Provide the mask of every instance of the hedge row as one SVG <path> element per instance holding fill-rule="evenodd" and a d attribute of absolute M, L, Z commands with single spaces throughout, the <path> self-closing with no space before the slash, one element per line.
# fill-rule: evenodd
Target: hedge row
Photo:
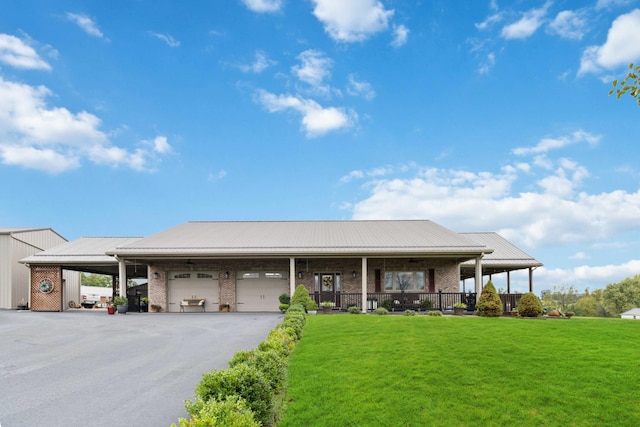
<path fill-rule="evenodd" d="M 254 427 L 274 424 L 278 410 L 276 399 L 284 390 L 289 355 L 302 335 L 306 319 L 304 305 L 292 304 L 285 314 L 284 318 L 254 350 L 237 352 L 229 363 L 229 370 L 213 370 L 205 374 L 195 390 L 195 402 L 185 401 L 185 408 L 191 419 L 179 419 L 179 427 L 211 427 L 215 426 L 238 427 Z"/>

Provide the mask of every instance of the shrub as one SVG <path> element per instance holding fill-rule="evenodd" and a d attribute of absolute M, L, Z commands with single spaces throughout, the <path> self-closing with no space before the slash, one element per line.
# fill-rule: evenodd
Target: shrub
<path fill-rule="evenodd" d="M 309 295 L 308 291 L 304 285 L 298 285 L 291 299 L 290 303 L 291 305 L 296 304 L 300 304 L 304 308 L 310 299 L 311 299 Z"/>
<path fill-rule="evenodd" d="M 303 329 L 303 325 L 300 323 L 292 319 L 281 322 L 277 327 L 277 329 L 283 329 L 289 333 L 296 341 L 300 339 L 302 335 Z"/>
<path fill-rule="evenodd" d="M 380 303 L 380 307 L 384 308 L 388 311 L 391 311 L 394 306 L 393 300 L 389 299 L 386 299 Z"/>
<path fill-rule="evenodd" d="M 404 316 L 415 316 L 416 314 L 417 313 L 413 310 L 407 309 L 409 310 L 405 310 L 403 313 Z"/>
<path fill-rule="evenodd" d="M 485 286 L 484 286 L 478 302 L 476 305 L 477 314 L 480 316 L 489 317 L 500 317 L 503 313 L 503 304 L 491 280 L 489 280 Z"/>
<path fill-rule="evenodd" d="M 310 298 L 305 307 L 307 311 L 316 311 L 318 308 L 318 304 L 313 300 L 311 299 Z"/>
<path fill-rule="evenodd" d="M 437 316 L 441 316 L 444 314 L 439 310 L 431 310 L 433 311 L 429 311 L 428 314 L 430 316 L 434 316 L 439 317 Z"/>
<path fill-rule="evenodd" d="M 282 303 L 280 304 L 279 305 L 279 310 L 283 312 L 288 310 L 289 306 L 290 305 Z"/>
<path fill-rule="evenodd" d="M 207 402 L 213 399 L 222 400 L 229 396 L 237 395 L 245 400 L 249 408 L 254 414 L 256 421 L 267 426 L 272 420 L 272 404 L 273 394 L 265 377 L 261 371 L 256 368 L 245 363 L 241 363 L 231 368 L 218 371 L 214 370 L 204 374 L 202 379 L 195 388 L 196 396 L 203 402 Z M 184 404 L 189 412 L 190 402 Z"/>
<path fill-rule="evenodd" d="M 266 339 L 258 345 L 258 349 L 262 351 L 270 350 L 274 350 L 286 357 L 288 356 L 295 346 L 295 340 L 291 333 L 281 328 L 276 328 L 270 332 Z"/>
<path fill-rule="evenodd" d="M 279 392 L 283 387 L 285 381 L 288 362 L 285 356 L 273 349 L 263 351 L 254 349 L 247 351 L 240 351 L 236 353 L 229 363 L 230 368 L 243 363 L 256 368 L 262 372 L 274 393 Z"/>
<path fill-rule="evenodd" d="M 289 305 L 290 303 L 291 298 L 289 294 L 288 293 L 284 293 L 279 296 L 279 300 L 280 304 L 285 304 Z"/>
<path fill-rule="evenodd" d="M 348 308 L 348 312 L 351 314 L 361 314 L 362 311 L 361 310 L 358 306 L 352 306 Z"/>
<path fill-rule="evenodd" d="M 119 305 L 128 305 L 128 301 L 127 297 L 123 296 L 117 296 L 115 297 L 114 297 L 113 301 L 116 306 Z"/>
<path fill-rule="evenodd" d="M 431 309 L 433 306 L 432 300 L 426 299 L 421 302 L 421 307 L 426 310 Z"/>
<path fill-rule="evenodd" d="M 287 310 L 288 313 L 298 312 L 302 314 L 306 313 L 305 312 L 304 306 L 300 304 L 291 304 Z"/>
<path fill-rule="evenodd" d="M 379 307 L 375 309 L 374 314 L 379 315 L 386 315 L 390 312 L 385 308 L 383 307 Z"/>
<path fill-rule="evenodd" d="M 197 398 L 195 403 L 188 402 L 187 407 L 187 412 L 191 415 L 191 420 L 179 419 L 179 427 L 259 427 L 262 425 L 255 421 L 253 412 L 247 406 L 246 402 L 240 397 L 236 395 L 230 395 L 221 400 L 214 399 L 204 402 Z M 175 427 L 174 423 L 171 427 Z"/>
<path fill-rule="evenodd" d="M 543 310 L 542 304 L 539 298 L 533 293 L 529 291 L 529 293 L 524 294 L 518 302 L 516 307 L 518 312 L 520 316 L 525 317 L 537 317 L 542 314 Z"/>

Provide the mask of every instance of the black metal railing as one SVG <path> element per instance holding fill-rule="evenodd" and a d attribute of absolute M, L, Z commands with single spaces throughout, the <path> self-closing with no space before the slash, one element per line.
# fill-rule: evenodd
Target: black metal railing
<path fill-rule="evenodd" d="M 476 293 L 452 292 L 437 292 L 433 293 L 425 292 L 411 292 L 399 291 L 397 292 L 367 292 L 367 310 L 372 311 L 379 307 L 383 307 L 390 311 L 403 311 L 407 310 L 424 311 L 433 310 L 448 311 L 453 310 L 454 304 L 462 302 L 467 304 L 467 311 L 475 311 Z M 350 307 L 356 306 L 362 309 L 362 293 L 354 293 L 338 292 L 334 293 L 318 292 L 309 294 L 319 305 L 324 301 L 330 301 L 335 303 L 335 309 L 346 310 Z"/>

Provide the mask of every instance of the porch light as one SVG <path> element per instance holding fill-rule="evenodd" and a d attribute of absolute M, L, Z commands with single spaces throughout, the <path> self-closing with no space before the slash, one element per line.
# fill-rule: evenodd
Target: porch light
<path fill-rule="evenodd" d="M 303 273 L 301 270 L 297 275 L 298 279 L 303 279 Z"/>
<path fill-rule="evenodd" d="M 355 278 L 357 277 L 357 272 L 354 270 L 352 273 L 352 277 Z"/>
<path fill-rule="evenodd" d="M 229 273 L 227 270 L 224 275 L 224 278 L 227 279 L 229 278 Z"/>
<path fill-rule="evenodd" d="M 155 280 L 159 279 L 159 274 L 157 271 L 153 273 L 153 277 Z"/>

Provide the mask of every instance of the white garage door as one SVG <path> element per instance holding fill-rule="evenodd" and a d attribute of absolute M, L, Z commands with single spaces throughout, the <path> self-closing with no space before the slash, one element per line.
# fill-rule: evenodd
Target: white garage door
<path fill-rule="evenodd" d="M 272 312 L 279 311 L 279 301 L 278 297 L 283 293 L 289 293 L 289 287 L 288 274 L 285 272 L 239 272 L 236 286 L 237 300 L 237 311 L 242 312 L 260 311 L 265 312 Z"/>
<path fill-rule="evenodd" d="M 218 272 L 208 271 L 195 272 L 193 271 L 175 271 L 169 273 L 168 295 L 169 293 L 169 312 L 180 312 L 180 301 L 186 298 L 205 298 L 205 311 L 210 312 L 215 311 L 219 311 L 219 293 Z M 188 307 L 184 311 L 196 311 L 201 310 L 197 307 Z"/>

